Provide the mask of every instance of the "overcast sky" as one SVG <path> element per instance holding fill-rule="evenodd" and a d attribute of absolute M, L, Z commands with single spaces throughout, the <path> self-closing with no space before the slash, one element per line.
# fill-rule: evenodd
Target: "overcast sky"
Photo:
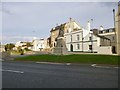
<path fill-rule="evenodd" d="M 109 28 L 113 27 L 113 11 L 112 13 L 113 8 L 117 10 L 117 3 L 115 2 L 102 2 L 104 3 L 96 2 L 73 2 L 75 3 L 69 2 L 2 2 L 4 3 L 0 4 L 0 13 L 2 13 L 2 39 L 3 44 L 8 43 L 14 43 L 17 41 L 30 41 L 34 38 L 32 37 L 45 38 L 46 38 L 50 36 L 50 29 L 56 26 L 56 24 L 61 24 L 67 22 L 68 22 L 70 17 L 72 18 L 80 24 L 81 26 L 86 27 L 87 23 L 88 20 L 93 19 L 93 21 L 92 26 L 95 28 L 99 28 L 100 25 L 103 25 L 104 28 Z"/>

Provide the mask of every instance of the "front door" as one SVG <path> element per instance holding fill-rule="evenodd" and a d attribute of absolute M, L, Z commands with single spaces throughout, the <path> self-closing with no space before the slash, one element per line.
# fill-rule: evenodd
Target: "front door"
<path fill-rule="evenodd" d="M 73 45 L 71 43 L 70 47 L 70 51 L 73 52 Z"/>
<path fill-rule="evenodd" d="M 112 46 L 112 53 L 116 53 L 116 51 L 115 48 L 116 50 L 115 46 Z"/>

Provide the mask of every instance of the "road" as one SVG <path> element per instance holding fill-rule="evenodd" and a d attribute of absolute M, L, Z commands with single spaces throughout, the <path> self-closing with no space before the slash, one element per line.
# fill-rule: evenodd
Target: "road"
<path fill-rule="evenodd" d="M 90 65 L 84 64 L 76 65 L 56 64 L 46 64 L 31 62 L 27 62 L 9 61 L 6 61 L 2 62 L 2 87 L 5 88 L 117 88 L 118 86 L 118 69 L 116 68 L 101 68 L 93 67 Z"/>

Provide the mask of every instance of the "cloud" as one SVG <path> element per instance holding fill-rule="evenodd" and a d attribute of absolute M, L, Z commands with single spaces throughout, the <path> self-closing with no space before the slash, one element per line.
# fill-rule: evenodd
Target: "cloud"
<path fill-rule="evenodd" d="M 87 21 L 91 19 L 93 19 L 94 20 L 92 24 L 94 27 L 99 28 L 100 25 L 102 25 L 106 28 L 113 27 L 113 18 L 112 9 L 115 8 L 115 9 L 117 8 L 117 4 L 115 3 L 97 3 L 99 2 L 93 3 L 92 2 L 88 3 L 83 2 L 77 3 L 79 2 L 73 3 L 68 2 L 66 3 L 62 3 L 52 2 L 48 3 L 40 2 L 25 2 L 15 3 L 17 2 L 11 3 L 7 2 L 2 4 L 2 7 L 5 13 L 2 14 L 3 17 L 2 18 L 3 36 L 7 36 L 5 35 L 12 36 L 32 36 L 30 37 L 34 36 L 42 38 L 45 38 L 49 36 L 50 34 L 50 29 L 56 26 L 56 23 L 60 24 L 63 23 L 68 22 L 69 18 L 70 17 L 71 17 L 81 24 L 81 26 L 86 27 Z M 19 39 L 20 40 L 20 38 L 14 39 L 16 38 L 10 38 L 9 41 L 14 41 Z M 7 13 L 11 13 L 12 14 L 7 14 Z M 22 41 L 24 39 L 22 38 L 21 38 Z M 6 42 L 9 40 L 5 41 Z M 33 32 L 34 31 L 36 32 Z"/>
<path fill-rule="evenodd" d="M 0 0 L 3 2 L 118 2 L 118 0 L 83 0 L 85 1 L 81 0 Z"/>
<path fill-rule="evenodd" d="M 26 41 L 30 42 L 35 38 L 31 36 L 2 36 L 1 35 L 0 40 L 3 44 L 12 43 L 16 43 L 18 41 Z"/>
<path fill-rule="evenodd" d="M 2 13 L 11 14 L 13 13 L 9 10 L 3 7 L 2 8 L 2 3 L 0 3 L 0 12 Z"/>
<path fill-rule="evenodd" d="M 3 8 L 1 9 L 0 7 L 0 12 L 8 14 L 13 14 L 10 12 L 11 11 Z"/>

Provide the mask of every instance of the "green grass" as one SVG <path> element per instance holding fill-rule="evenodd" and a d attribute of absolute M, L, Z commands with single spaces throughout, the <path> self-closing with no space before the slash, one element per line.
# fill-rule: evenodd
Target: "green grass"
<path fill-rule="evenodd" d="M 35 55 L 27 56 L 23 57 L 15 58 L 15 60 L 26 61 L 35 61 L 48 62 L 52 62 L 67 63 L 86 63 L 93 64 L 91 63 L 102 64 L 106 64 L 117 65 L 118 63 L 118 58 L 120 58 L 120 56 L 105 55 L 100 55 L 86 54 L 75 54 L 71 55 Z"/>

